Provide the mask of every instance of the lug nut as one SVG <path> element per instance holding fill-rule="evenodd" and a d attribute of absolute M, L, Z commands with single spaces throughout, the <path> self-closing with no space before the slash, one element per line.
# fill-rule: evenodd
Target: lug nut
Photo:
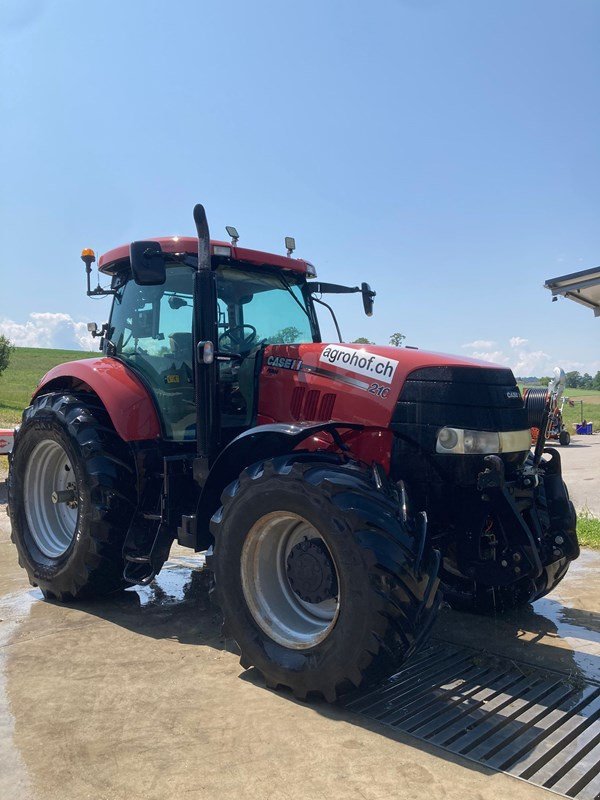
<path fill-rule="evenodd" d="M 560 545 L 564 543 L 564 537 L 561 535 L 557 535 L 554 540 L 557 545 Z"/>
<path fill-rule="evenodd" d="M 506 559 L 502 559 L 501 563 L 500 561 L 502 567 L 507 567 L 508 565 L 508 563 Z"/>
<path fill-rule="evenodd" d="M 75 491 L 72 489 L 68 489 L 64 490 L 57 490 L 52 493 L 51 499 L 54 504 L 63 503 L 67 503 L 74 502 L 76 498 L 75 495 Z"/>
<path fill-rule="evenodd" d="M 514 573 L 517 575 L 521 573 L 521 568 L 517 566 L 514 569 Z"/>
<path fill-rule="evenodd" d="M 520 562 L 522 558 L 520 553 L 519 552 L 515 552 L 512 557 L 514 562 L 518 563 Z"/>

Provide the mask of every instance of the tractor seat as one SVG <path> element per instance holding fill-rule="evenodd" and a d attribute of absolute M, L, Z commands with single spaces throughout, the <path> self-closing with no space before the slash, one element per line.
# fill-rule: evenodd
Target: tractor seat
<path fill-rule="evenodd" d="M 189 364 L 192 364 L 192 334 L 189 332 L 176 332 L 169 335 L 171 351 L 175 357 L 179 358 Z"/>

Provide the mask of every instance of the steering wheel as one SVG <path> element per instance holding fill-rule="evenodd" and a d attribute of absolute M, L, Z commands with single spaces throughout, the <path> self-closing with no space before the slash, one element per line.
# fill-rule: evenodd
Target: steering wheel
<path fill-rule="evenodd" d="M 232 327 L 225 331 L 219 336 L 218 343 L 218 349 L 230 353 L 235 353 L 244 352 L 250 350 L 256 339 L 257 331 L 255 327 L 251 325 L 245 324 Z M 248 329 L 249 333 L 245 333 Z"/>

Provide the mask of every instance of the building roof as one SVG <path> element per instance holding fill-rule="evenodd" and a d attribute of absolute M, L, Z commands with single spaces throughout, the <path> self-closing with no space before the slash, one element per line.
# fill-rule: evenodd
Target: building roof
<path fill-rule="evenodd" d="M 545 282 L 545 287 L 552 292 L 553 299 L 562 296 L 575 301 L 593 310 L 595 316 L 600 318 L 600 266 L 590 269 L 550 279 Z"/>

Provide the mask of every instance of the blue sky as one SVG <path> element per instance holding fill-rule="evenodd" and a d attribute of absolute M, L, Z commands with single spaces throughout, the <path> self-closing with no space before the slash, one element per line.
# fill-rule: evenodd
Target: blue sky
<path fill-rule="evenodd" d="M 22 344 L 77 346 L 87 319 L 105 320 L 107 302 L 87 300 L 79 252 L 84 245 L 102 251 L 136 238 L 193 232 L 192 207 L 198 200 L 206 205 L 213 236 L 223 238 L 226 223 L 237 226 L 245 246 L 282 252 L 284 235 L 295 235 L 299 254 L 315 262 L 322 279 L 352 283 L 367 279 L 378 292 L 375 317 L 365 319 L 356 296 L 335 302 L 346 339 L 364 335 L 383 344 L 394 330 L 406 333 L 408 344 L 450 352 L 485 354 L 526 374 L 547 374 L 555 364 L 594 372 L 600 368 L 600 324 L 587 309 L 565 300 L 552 304 L 543 280 L 600 263 L 600 103 L 600 4 L 595 0 L 377 0 L 370 2 L 220 2 L 136 0 L 3 0 L 0 10 L 0 264 L 2 278 L 0 329 Z"/>

